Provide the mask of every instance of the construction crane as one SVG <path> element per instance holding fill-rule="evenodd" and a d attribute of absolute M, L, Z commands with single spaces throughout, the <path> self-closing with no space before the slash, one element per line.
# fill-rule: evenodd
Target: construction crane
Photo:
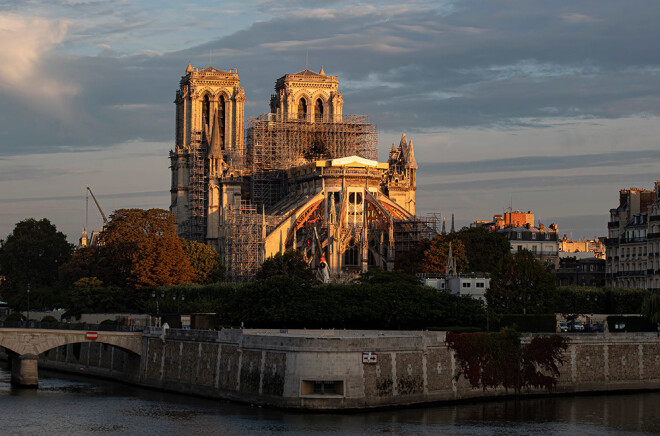
<path fill-rule="evenodd" d="M 87 186 L 87 190 L 91 195 L 103 219 L 104 225 L 104 226 L 107 225 L 108 221 L 107 217 L 106 216 L 102 210 L 98 202 L 89 186 Z"/>

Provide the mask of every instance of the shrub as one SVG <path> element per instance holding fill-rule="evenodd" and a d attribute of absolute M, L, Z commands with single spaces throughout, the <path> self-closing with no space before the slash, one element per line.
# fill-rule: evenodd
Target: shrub
<path fill-rule="evenodd" d="M 5 321 L 10 322 L 17 322 L 26 319 L 24 315 L 21 314 L 23 313 L 18 312 L 14 312 L 7 316 L 7 317 L 5 320 Z"/>

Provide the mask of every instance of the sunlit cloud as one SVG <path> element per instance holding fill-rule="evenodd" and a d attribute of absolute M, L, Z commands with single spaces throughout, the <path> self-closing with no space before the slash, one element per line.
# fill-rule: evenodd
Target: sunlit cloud
<path fill-rule="evenodd" d="M 33 101 L 34 107 L 50 111 L 53 103 L 62 103 L 64 98 L 74 95 L 78 92 L 78 87 L 62 78 L 54 76 L 48 66 L 46 57 L 53 48 L 62 43 L 67 33 L 68 24 L 66 20 L 50 20 L 38 17 L 27 17 L 9 13 L 0 13 L 0 56 L 3 60 L 0 64 L 0 86 L 5 92 L 22 97 L 21 101 L 29 103 Z M 48 102 L 52 105 L 43 105 Z"/>

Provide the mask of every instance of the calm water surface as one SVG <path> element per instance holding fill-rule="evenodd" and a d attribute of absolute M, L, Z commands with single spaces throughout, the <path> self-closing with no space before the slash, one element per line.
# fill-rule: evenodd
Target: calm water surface
<path fill-rule="evenodd" d="M 0 434 L 134 434 L 157 435 L 219 434 L 228 435 L 292 434 L 382 434 L 513 435 L 546 434 L 577 435 L 630 434 L 660 434 L 660 393 L 552 398 L 402 409 L 348 414 L 297 413 L 152 391 L 117 383 L 40 370 L 40 387 L 36 390 L 12 389 L 8 372 L 0 369 Z"/>

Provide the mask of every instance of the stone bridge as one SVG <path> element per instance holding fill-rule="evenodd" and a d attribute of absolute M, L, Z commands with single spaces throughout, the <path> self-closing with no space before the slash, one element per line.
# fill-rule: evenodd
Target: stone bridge
<path fill-rule="evenodd" d="M 96 332 L 96 339 L 88 339 L 87 331 L 38 329 L 14 328 L 1 328 L 0 333 L 0 347 L 7 349 L 11 357 L 12 383 L 21 386 L 36 387 L 38 383 L 38 355 L 53 348 L 73 343 L 94 342 L 112 345 L 129 351 L 138 355 L 142 355 L 142 333 L 103 331 Z"/>

